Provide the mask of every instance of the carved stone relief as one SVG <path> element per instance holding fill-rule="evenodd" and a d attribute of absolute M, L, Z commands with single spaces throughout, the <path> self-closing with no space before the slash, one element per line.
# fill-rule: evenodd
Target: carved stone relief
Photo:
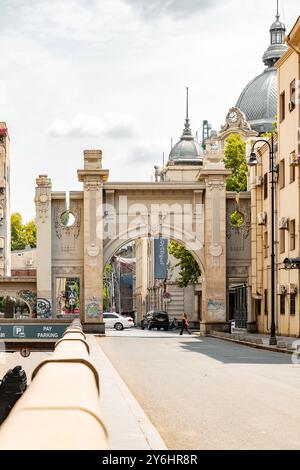
<path fill-rule="evenodd" d="M 66 211 L 65 209 L 63 210 L 57 207 L 55 210 L 55 222 L 54 220 L 55 225 L 56 235 L 60 240 L 64 235 L 68 237 L 74 237 L 76 240 L 78 237 L 80 232 L 81 222 L 81 209 L 78 207 L 72 207 L 71 213 L 75 216 L 75 221 L 72 226 L 67 226 L 62 223 L 61 218 Z"/>

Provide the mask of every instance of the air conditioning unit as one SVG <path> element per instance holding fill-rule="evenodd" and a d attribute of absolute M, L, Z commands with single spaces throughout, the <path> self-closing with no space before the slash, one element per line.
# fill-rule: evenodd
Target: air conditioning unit
<path fill-rule="evenodd" d="M 297 285 L 295 284 L 289 284 L 288 289 L 288 293 L 292 295 L 293 294 L 297 294 L 298 290 Z"/>
<path fill-rule="evenodd" d="M 26 262 L 26 266 L 30 267 L 33 266 L 33 260 L 31 259 L 27 259 Z"/>
<path fill-rule="evenodd" d="M 263 185 L 263 181 L 264 181 L 262 176 L 255 176 L 255 180 L 254 180 L 256 188 L 257 187 L 261 186 Z"/>
<path fill-rule="evenodd" d="M 297 155 L 296 152 L 292 152 L 290 155 L 290 166 L 298 166 L 300 163 L 300 156 Z"/>
<path fill-rule="evenodd" d="M 258 225 L 262 226 L 265 225 L 266 225 L 267 219 L 267 214 L 266 212 L 262 212 L 257 214 L 257 221 Z"/>
<path fill-rule="evenodd" d="M 277 294 L 280 295 L 286 295 L 287 293 L 287 289 L 285 285 L 278 285 L 277 288 Z"/>
<path fill-rule="evenodd" d="M 288 230 L 288 226 L 289 220 L 287 217 L 283 217 L 279 219 L 279 229 L 282 230 Z"/>

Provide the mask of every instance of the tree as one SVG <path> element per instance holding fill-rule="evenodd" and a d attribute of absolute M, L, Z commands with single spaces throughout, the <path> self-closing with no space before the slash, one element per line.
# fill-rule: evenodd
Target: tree
<path fill-rule="evenodd" d="M 103 302 L 104 310 L 106 311 L 110 311 L 111 307 L 112 307 L 111 302 L 112 281 L 112 267 L 110 263 L 107 263 L 104 269 L 103 284 Z"/>
<path fill-rule="evenodd" d="M 23 224 L 23 220 L 20 213 L 16 212 L 11 215 L 11 251 L 25 249 L 27 245 L 35 249 L 36 245 L 36 224 L 34 220 L 32 220 L 25 224 Z"/>
<path fill-rule="evenodd" d="M 30 246 L 31 248 L 35 248 L 36 246 L 36 240 L 37 236 L 36 229 L 36 224 L 35 220 L 31 220 L 25 224 L 24 227 L 25 232 L 26 236 L 26 244 Z"/>
<path fill-rule="evenodd" d="M 245 142 L 242 137 L 238 134 L 231 134 L 226 141 L 225 154 L 224 162 L 226 169 L 231 169 L 232 173 L 227 179 L 226 187 L 227 191 L 232 191 L 241 192 L 247 190 L 247 181 L 248 169 L 246 159 L 246 146 Z"/>
<path fill-rule="evenodd" d="M 177 285 L 182 288 L 187 286 L 190 283 L 197 284 L 198 280 L 201 275 L 201 271 L 197 262 L 191 253 L 181 245 L 174 241 L 170 241 L 168 245 L 168 252 L 180 261 L 175 265 L 180 267 L 180 271 L 179 278 L 177 282 Z"/>

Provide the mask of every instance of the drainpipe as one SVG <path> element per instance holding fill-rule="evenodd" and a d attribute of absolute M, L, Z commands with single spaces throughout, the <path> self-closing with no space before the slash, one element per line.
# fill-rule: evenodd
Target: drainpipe
<path fill-rule="evenodd" d="M 298 105 L 298 130 L 297 134 L 298 146 L 297 152 L 299 158 L 300 154 L 300 95 L 300 88 L 299 90 L 300 84 L 300 50 L 293 45 L 290 40 L 290 36 L 286 36 L 286 42 L 289 47 L 291 47 L 298 56 L 298 86 L 296 89 L 296 105 Z M 298 199 L 298 253 L 300 256 L 300 203 Z M 300 268 L 298 274 L 298 302 L 300 302 Z M 298 166 L 298 196 L 300 193 L 300 166 Z M 299 313 L 299 323 L 298 338 L 300 335 L 300 311 Z M 298 307 L 298 312 L 300 310 Z"/>

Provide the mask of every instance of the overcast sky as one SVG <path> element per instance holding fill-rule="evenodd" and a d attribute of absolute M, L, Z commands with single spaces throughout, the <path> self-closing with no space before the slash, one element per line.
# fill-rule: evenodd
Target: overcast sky
<path fill-rule="evenodd" d="M 228 109 L 235 104 L 244 86 L 256 75 L 263 71 L 262 56 L 269 43 L 269 28 L 274 19 L 276 7 L 275 0 L 134 0 L 0 0 L 0 121 L 7 121 L 11 140 L 12 177 L 12 210 L 21 212 L 26 220 L 34 216 L 34 195 L 35 179 L 38 174 L 47 174 L 52 178 L 53 190 L 74 190 L 82 188 L 76 177 L 76 170 L 82 166 L 83 149 L 98 148 L 103 149 L 103 166 L 110 169 L 110 180 L 151 180 L 154 165 L 162 163 L 162 152 L 169 153 L 171 136 L 176 141 L 182 133 L 185 109 L 185 87 L 190 86 L 190 114 L 192 129 L 196 131 L 206 118 L 216 130 L 223 124 Z M 300 13 L 299 0 L 280 0 L 281 19 L 289 31 Z"/>

